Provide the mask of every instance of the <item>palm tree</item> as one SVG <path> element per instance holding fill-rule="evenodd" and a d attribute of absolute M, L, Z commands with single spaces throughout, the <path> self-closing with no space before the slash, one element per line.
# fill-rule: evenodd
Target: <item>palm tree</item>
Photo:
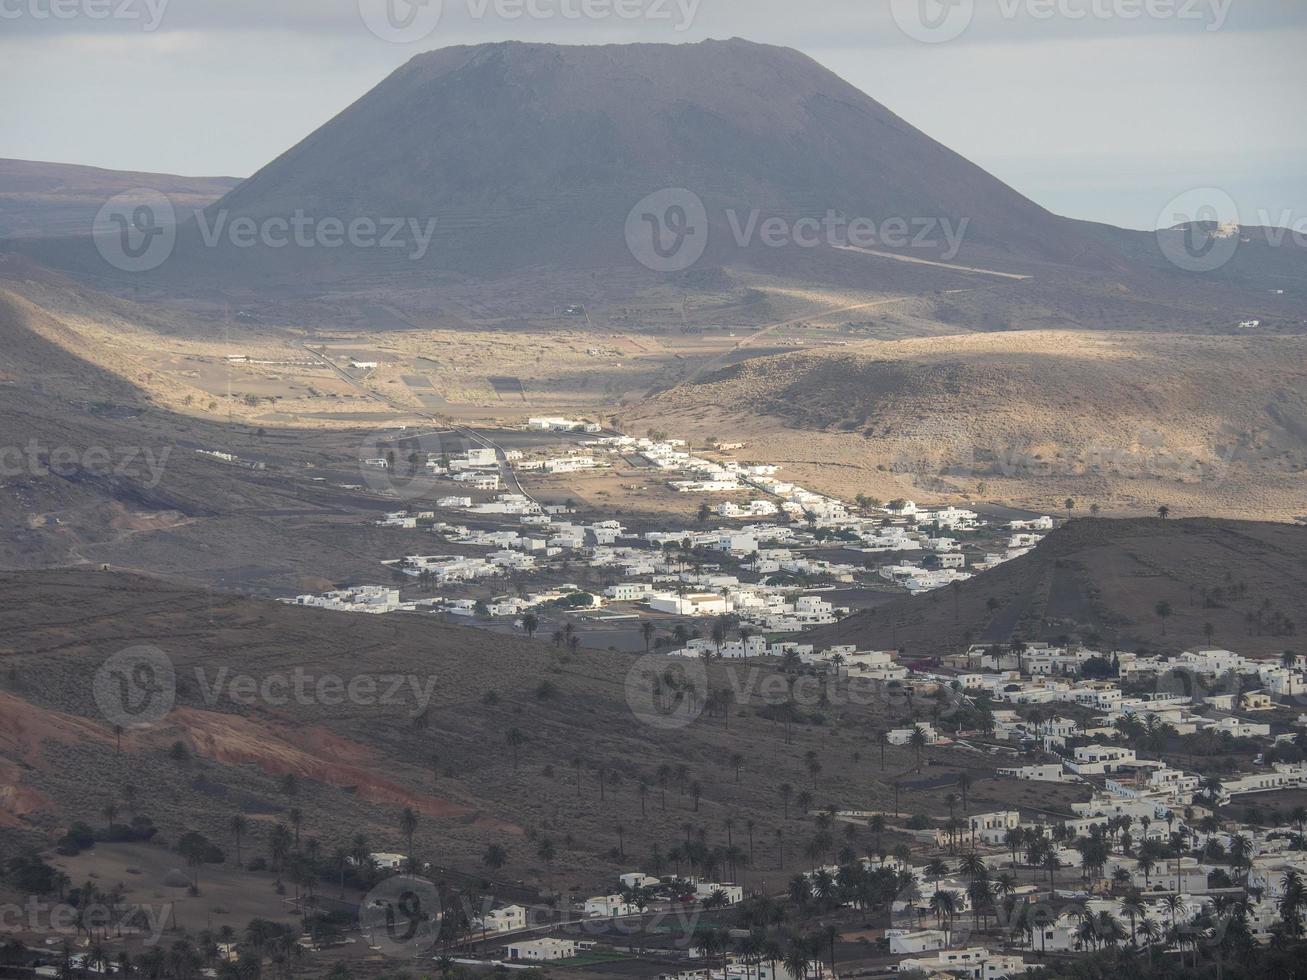
<path fill-rule="evenodd" d="M 920 774 L 922 766 L 922 759 L 925 748 L 928 743 L 928 738 L 924 730 L 919 726 L 914 726 L 909 738 L 909 744 L 913 749 L 916 754 L 917 762 L 916 771 Z"/>
<path fill-rule="evenodd" d="M 741 771 L 745 761 L 745 757 L 742 753 L 736 752 L 731 755 L 729 760 L 731 768 L 734 770 L 736 784 L 739 784 L 741 776 Z"/>
<path fill-rule="evenodd" d="M 1152 946 L 1161 937 L 1162 932 L 1156 921 L 1145 915 L 1140 919 L 1137 931 L 1139 936 L 1143 938 L 1148 955 L 1148 961 L 1151 968 L 1152 962 Z"/>
<path fill-rule="evenodd" d="M 926 876 L 934 881 L 937 891 L 940 882 L 948 873 L 948 866 L 942 858 L 936 857 L 927 862 L 923 869 Z"/>
<path fill-rule="evenodd" d="M 721 648 L 727 637 L 728 633 L 728 624 L 723 616 L 714 621 L 711 631 L 711 638 L 715 646 L 718 658 L 721 658 Z"/>
<path fill-rule="evenodd" d="M 783 965 L 793 980 L 807 980 L 809 969 L 809 959 L 808 950 L 796 939 L 792 939 L 781 961 Z"/>
<path fill-rule="evenodd" d="M 1018 854 L 1024 841 L 1024 835 L 1021 828 L 1010 828 L 1004 832 L 1003 839 L 1004 844 L 1008 847 L 1012 857 L 1012 863 L 1015 867 L 1018 862 Z"/>
<path fill-rule="evenodd" d="M 556 856 L 556 850 L 552 840 L 546 837 L 541 839 L 537 845 L 537 856 L 545 863 L 547 877 L 552 877 L 552 864 Z"/>
<path fill-rule="evenodd" d="M 957 910 L 957 899 L 955 893 L 949 890 L 937 890 L 930 899 L 930 907 L 941 927 L 945 932 L 945 943 L 947 947 L 951 943 L 950 934 L 952 922 Z"/>
<path fill-rule="evenodd" d="M 1018 886 L 1018 881 L 1015 875 L 1009 872 L 1002 872 L 995 879 L 992 886 L 994 894 L 1001 898 L 1006 898 L 1013 894 Z"/>
<path fill-rule="evenodd" d="M 1053 898 L 1056 898 L 1056 894 L 1054 877 L 1056 872 L 1061 868 L 1061 863 L 1054 848 L 1049 846 L 1045 852 L 1043 857 L 1042 866 L 1049 874 L 1050 891 Z"/>
<path fill-rule="evenodd" d="M 1097 944 L 1098 935 L 1092 915 L 1086 915 L 1080 922 L 1075 931 L 1077 943 L 1082 948 L 1092 948 Z"/>
<path fill-rule="evenodd" d="M 978 931 L 980 924 L 980 920 L 982 913 L 987 918 L 992 906 L 992 883 L 982 875 L 971 880 L 967 887 L 967 896 L 972 906 L 973 918 L 973 924 Z"/>
<path fill-rule="evenodd" d="M 1281 880 L 1281 897 L 1278 904 L 1278 909 L 1287 934 L 1291 937 L 1298 938 L 1302 935 L 1302 909 L 1307 903 L 1307 896 L 1301 874 L 1295 868 L 1289 868 L 1284 873 Z"/>
<path fill-rule="evenodd" d="M 242 837 L 247 827 L 247 820 L 241 812 L 233 815 L 230 821 L 230 827 L 233 834 L 237 858 L 237 863 L 238 867 L 243 867 L 243 862 L 241 856 Z"/>
<path fill-rule="evenodd" d="M 1290 821 L 1297 826 L 1300 835 L 1304 834 L 1304 825 L 1307 824 L 1307 807 L 1299 805 L 1293 808 L 1289 815 Z"/>
<path fill-rule="evenodd" d="M 291 832 L 282 824 L 278 823 L 274 827 L 269 837 L 270 853 L 272 861 L 273 871 L 280 870 L 289 856 L 291 848 Z"/>
<path fill-rule="evenodd" d="M 815 751 L 810 750 L 805 755 L 805 765 L 812 781 L 812 787 L 815 791 L 817 784 L 817 776 L 822 772 L 822 767 L 818 757 Z"/>
<path fill-rule="evenodd" d="M 988 871 L 983 858 L 973 851 L 971 853 L 964 855 L 959 864 L 959 871 L 971 881 L 979 880 L 987 877 Z"/>
<path fill-rule="evenodd" d="M 1141 854 L 1136 863 L 1138 868 L 1145 876 L 1145 888 L 1149 888 L 1151 872 L 1156 869 L 1156 861 L 1150 853 L 1145 852 Z"/>
<path fill-rule="evenodd" d="M 886 821 L 883 814 L 877 813 L 872 815 L 868 822 L 868 827 L 871 832 L 876 835 L 877 845 L 878 851 L 881 847 L 883 834 L 886 827 Z"/>
<path fill-rule="evenodd" d="M 1103 944 L 1114 945 L 1123 937 L 1123 931 L 1117 919 L 1109 911 L 1101 911 L 1092 919 L 1098 941 Z"/>
<path fill-rule="evenodd" d="M 1137 920 L 1146 915 L 1146 909 L 1140 900 L 1137 894 L 1128 897 L 1122 902 L 1120 908 L 1121 912 L 1129 918 L 1131 943 L 1137 946 Z"/>
<path fill-rule="evenodd" d="M 516 772 L 518 767 L 520 747 L 528 740 L 525 735 L 518 727 L 513 727 L 508 730 L 506 740 L 512 752 L 513 758 L 513 767 Z"/>
<path fill-rule="evenodd" d="M 1177 931 L 1177 918 L 1179 913 L 1184 910 L 1185 906 L 1183 900 L 1178 893 L 1170 893 L 1163 896 L 1160 903 L 1171 919 L 1171 930 L 1173 934 Z"/>
<path fill-rule="evenodd" d="M 1231 839 L 1229 851 L 1233 865 L 1237 868 L 1243 869 L 1243 886 L 1246 897 L 1248 890 L 1248 877 L 1252 862 L 1253 845 L 1250 838 L 1244 834 L 1236 834 Z"/>
<path fill-rule="evenodd" d="M 1160 601 L 1155 604 L 1154 611 L 1162 625 L 1162 635 L 1166 636 L 1166 620 L 1174 613 L 1171 604 L 1165 601 Z"/>
<path fill-rule="evenodd" d="M 646 649 L 646 653 L 650 653 L 653 638 L 655 634 L 656 629 L 652 621 L 646 620 L 641 624 L 641 632 Z"/>
<path fill-rule="evenodd" d="M 969 773 L 964 772 L 959 776 L 958 783 L 962 798 L 964 813 L 969 812 L 968 801 L 967 803 L 968 792 L 972 784 L 972 778 Z"/>
<path fill-rule="evenodd" d="M 1169 506 L 1165 505 L 1162 505 L 1157 508 L 1157 514 L 1160 519 L 1165 520 L 1169 517 L 1171 510 Z"/>
<path fill-rule="evenodd" d="M 407 840 L 407 851 L 410 862 L 413 858 L 413 838 L 418 825 L 418 818 L 416 813 L 411 807 L 405 807 L 400 816 L 400 828 Z"/>

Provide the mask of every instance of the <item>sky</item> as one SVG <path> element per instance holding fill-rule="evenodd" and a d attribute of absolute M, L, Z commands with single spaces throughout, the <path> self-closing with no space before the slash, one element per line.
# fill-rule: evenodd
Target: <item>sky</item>
<path fill-rule="evenodd" d="M 508 40 L 579 44 L 641 42 L 680 43 L 735 36 L 799 48 L 927 133 L 1056 213 L 1134 228 L 1154 229 L 1173 197 L 1196 188 L 1218 188 L 1237 202 L 1242 223 L 1291 225 L 1307 218 L 1307 4 L 1301 0 L 416 0 L 192 0 L 0 0 L 0 157 L 85 164 L 120 170 L 246 177 L 350 104 L 411 57 L 432 48 Z"/>

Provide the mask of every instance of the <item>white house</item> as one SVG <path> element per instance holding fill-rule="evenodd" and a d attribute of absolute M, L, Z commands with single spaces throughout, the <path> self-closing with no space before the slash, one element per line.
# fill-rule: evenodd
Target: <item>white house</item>
<path fill-rule="evenodd" d="M 688 616 L 712 616 L 725 614 L 730 611 L 730 604 L 726 597 L 711 593 L 691 593 L 686 595 L 664 594 L 655 594 L 649 598 L 650 608 L 656 611 Z"/>
<path fill-rule="evenodd" d="M 482 918 L 481 923 L 483 931 L 492 932 L 507 932 L 525 929 L 527 925 L 527 911 L 525 907 L 518 905 L 512 905 L 492 910 Z"/>
<path fill-rule="evenodd" d="M 650 583 L 621 583 L 607 588 L 604 595 L 611 600 L 620 602 L 627 601 L 638 601 L 646 599 L 653 594 L 654 588 Z"/>
<path fill-rule="evenodd" d="M 1074 751 L 1074 763 L 1068 763 L 1078 774 L 1101 774 L 1114 772 L 1128 766 L 1133 766 L 1137 763 L 1135 750 L 1119 746 L 1098 744 L 1091 744 L 1086 746 L 1077 747 Z"/>
<path fill-rule="evenodd" d="M 594 943 L 552 938 L 539 939 L 511 944 L 507 947 L 507 960 L 512 961 L 555 961 L 574 957 L 580 952 L 593 948 Z"/>
<path fill-rule="evenodd" d="M 596 896 L 585 899 L 583 907 L 584 915 L 588 918 L 623 916 L 635 914 L 638 910 L 624 902 L 620 895 Z"/>
<path fill-rule="evenodd" d="M 905 955 L 942 950 L 946 944 L 946 935 L 942 930 L 934 929 L 913 930 L 903 929 L 890 929 L 886 931 L 886 936 L 889 941 L 889 950 L 891 955 Z"/>
<path fill-rule="evenodd" d="M 973 980 L 999 980 L 1003 978 L 1021 976 L 1027 969 L 1021 957 L 990 951 L 981 947 L 971 947 L 964 949 L 941 950 L 930 957 L 906 958 L 899 963 L 899 972 L 917 970 L 929 976 L 941 974 Z"/>
<path fill-rule="evenodd" d="M 887 733 L 888 744 L 899 746 L 908 745 L 911 740 L 914 728 L 903 728 L 891 730 Z M 925 735 L 928 744 L 934 744 L 940 740 L 939 733 L 928 723 L 920 723 L 914 727 L 920 728 Z"/>
<path fill-rule="evenodd" d="M 739 885 L 710 882 L 695 882 L 695 897 L 701 901 L 710 898 L 720 892 L 724 897 L 727 904 L 734 905 L 743 901 L 743 888 Z"/>

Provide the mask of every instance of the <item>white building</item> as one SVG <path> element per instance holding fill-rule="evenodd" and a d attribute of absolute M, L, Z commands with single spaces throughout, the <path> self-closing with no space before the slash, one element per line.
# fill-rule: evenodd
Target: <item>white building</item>
<path fill-rule="evenodd" d="M 584 914 L 587 918 L 625 916 L 635 914 L 639 910 L 625 903 L 620 895 L 607 895 L 587 898 L 584 902 L 583 907 Z"/>
<path fill-rule="evenodd" d="M 525 907 L 518 905 L 511 905 L 490 911 L 481 919 L 481 927 L 483 931 L 492 932 L 507 932 L 525 929 L 527 925 L 527 911 Z"/>
<path fill-rule="evenodd" d="M 1005 978 L 1019 976 L 1026 972 L 1026 966 L 1021 957 L 988 950 L 982 947 L 969 947 L 965 949 L 951 949 L 941 950 L 928 957 L 912 957 L 903 959 L 899 964 L 899 972 L 919 971 L 929 976 L 940 974 L 972 980 L 1001 980 Z"/>
<path fill-rule="evenodd" d="M 633 601 L 641 601 L 651 596 L 655 591 L 653 585 L 646 583 L 623 583 L 605 588 L 605 596 L 611 600 L 620 602 Z"/>
<path fill-rule="evenodd" d="M 888 929 L 885 936 L 889 941 L 889 950 L 891 955 L 907 955 L 942 950 L 946 944 L 946 935 L 942 930 L 934 929 L 913 930 L 903 929 Z"/>
<path fill-rule="evenodd" d="M 721 615 L 731 611 L 730 603 L 725 596 L 712 593 L 690 593 L 685 595 L 665 594 L 656 594 L 649 597 L 649 605 L 652 610 L 676 615 L 693 616 L 712 616 Z"/>
<path fill-rule="evenodd" d="M 552 938 L 539 939 L 511 944 L 507 947 L 507 960 L 512 961 L 555 961 L 574 957 L 580 952 L 593 948 L 594 943 Z"/>

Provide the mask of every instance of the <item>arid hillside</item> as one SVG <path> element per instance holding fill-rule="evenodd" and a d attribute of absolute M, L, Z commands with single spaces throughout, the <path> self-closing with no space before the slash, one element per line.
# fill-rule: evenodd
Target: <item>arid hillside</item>
<path fill-rule="evenodd" d="M 629 430 L 659 429 L 768 447 L 768 460 L 785 464 L 792 475 L 841 494 L 1001 501 L 1043 508 L 1062 507 L 1066 498 L 1113 513 L 1150 513 L 1165 503 L 1178 513 L 1289 519 L 1307 513 L 1307 338 L 1266 335 L 1215 336 L 1050 332 L 1007 332 L 854 344 L 845 349 L 753 359 L 661 393 L 622 417 Z"/>
<path fill-rule="evenodd" d="M 1086 518 L 1073 521 L 1050 534 L 1034 551 L 958 586 L 917 597 L 899 599 L 878 609 L 857 614 L 813 635 L 814 643 L 855 643 L 864 648 L 906 648 L 911 659 L 958 651 L 971 643 L 1009 643 L 1017 639 L 1059 641 L 1069 637 L 1116 649 L 1173 652 L 1209 645 L 1224 646 L 1250 656 L 1277 657 L 1288 649 L 1302 651 L 1307 622 L 1303 616 L 1303 596 L 1307 594 L 1307 526 L 1198 519 L 1156 519 L 1115 520 Z M 1159 604 L 1166 604 L 1166 616 L 1158 615 Z"/>
<path fill-rule="evenodd" d="M 551 645 L 445 625 L 436 616 L 373 616 L 330 613 L 195 591 L 148 578 L 86 570 L 0 574 L 0 842 L 44 846 L 72 819 L 102 825 L 105 806 L 148 815 L 172 841 L 181 828 L 199 829 L 231 850 L 230 818 L 246 814 L 245 855 L 267 856 L 269 831 L 299 809 L 305 837 L 319 839 L 324 855 L 363 832 L 379 851 L 404 849 L 398 816 L 405 805 L 419 813 L 415 851 L 454 869 L 543 885 L 590 887 L 647 858 L 656 844 L 665 855 L 692 828 L 703 827 L 709 845 L 725 844 L 730 820 L 737 848 L 755 851 L 748 874 L 780 879 L 777 830 L 787 835 L 790 861 L 797 863 L 804 817 L 780 787 L 811 791 L 815 805 L 886 806 L 896 777 L 916 811 L 938 813 L 959 767 L 974 774 L 973 801 L 1056 805 L 1021 784 L 990 782 L 991 762 L 955 750 L 918 776 L 909 750 L 890 748 L 884 765 L 870 733 L 884 718 L 884 705 L 840 700 L 805 705 L 797 722 L 787 727 L 764 710 L 745 677 L 733 678 L 745 693 L 726 713 L 715 708 L 680 728 L 647 725 L 631 708 L 630 689 L 647 690 L 649 671 L 629 655 L 561 650 Z M 118 735 L 104 709 L 120 687 L 96 698 L 94 677 L 109 657 L 148 646 L 159 684 L 165 655 L 176 680 L 173 710 Z M 318 679 L 406 678 L 396 693 L 383 681 L 369 699 L 316 696 Z M 491 842 L 505 846 L 509 862 L 499 873 L 480 870 L 478 857 Z M 713 664 L 696 684 L 701 694 L 729 687 L 725 664 Z M 262 682 L 307 673 L 308 698 Z M 544 837 L 553 842 L 558 880 L 538 855 Z M 811 773 L 805 758 L 811 751 L 829 776 Z M 293 797 L 283 787 L 288 773 L 299 783 Z"/>
<path fill-rule="evenodd" d="M 6 159 L 0 159 L 0 239 L 90 234 L 97 211 L 113 196 L 145 189 L 165 194 L 184 213 L 208 206 L 238 183 L 238 179 L 223 177 L 185 177 L 161 174 L 118 171 L 75 165 Z"/>

